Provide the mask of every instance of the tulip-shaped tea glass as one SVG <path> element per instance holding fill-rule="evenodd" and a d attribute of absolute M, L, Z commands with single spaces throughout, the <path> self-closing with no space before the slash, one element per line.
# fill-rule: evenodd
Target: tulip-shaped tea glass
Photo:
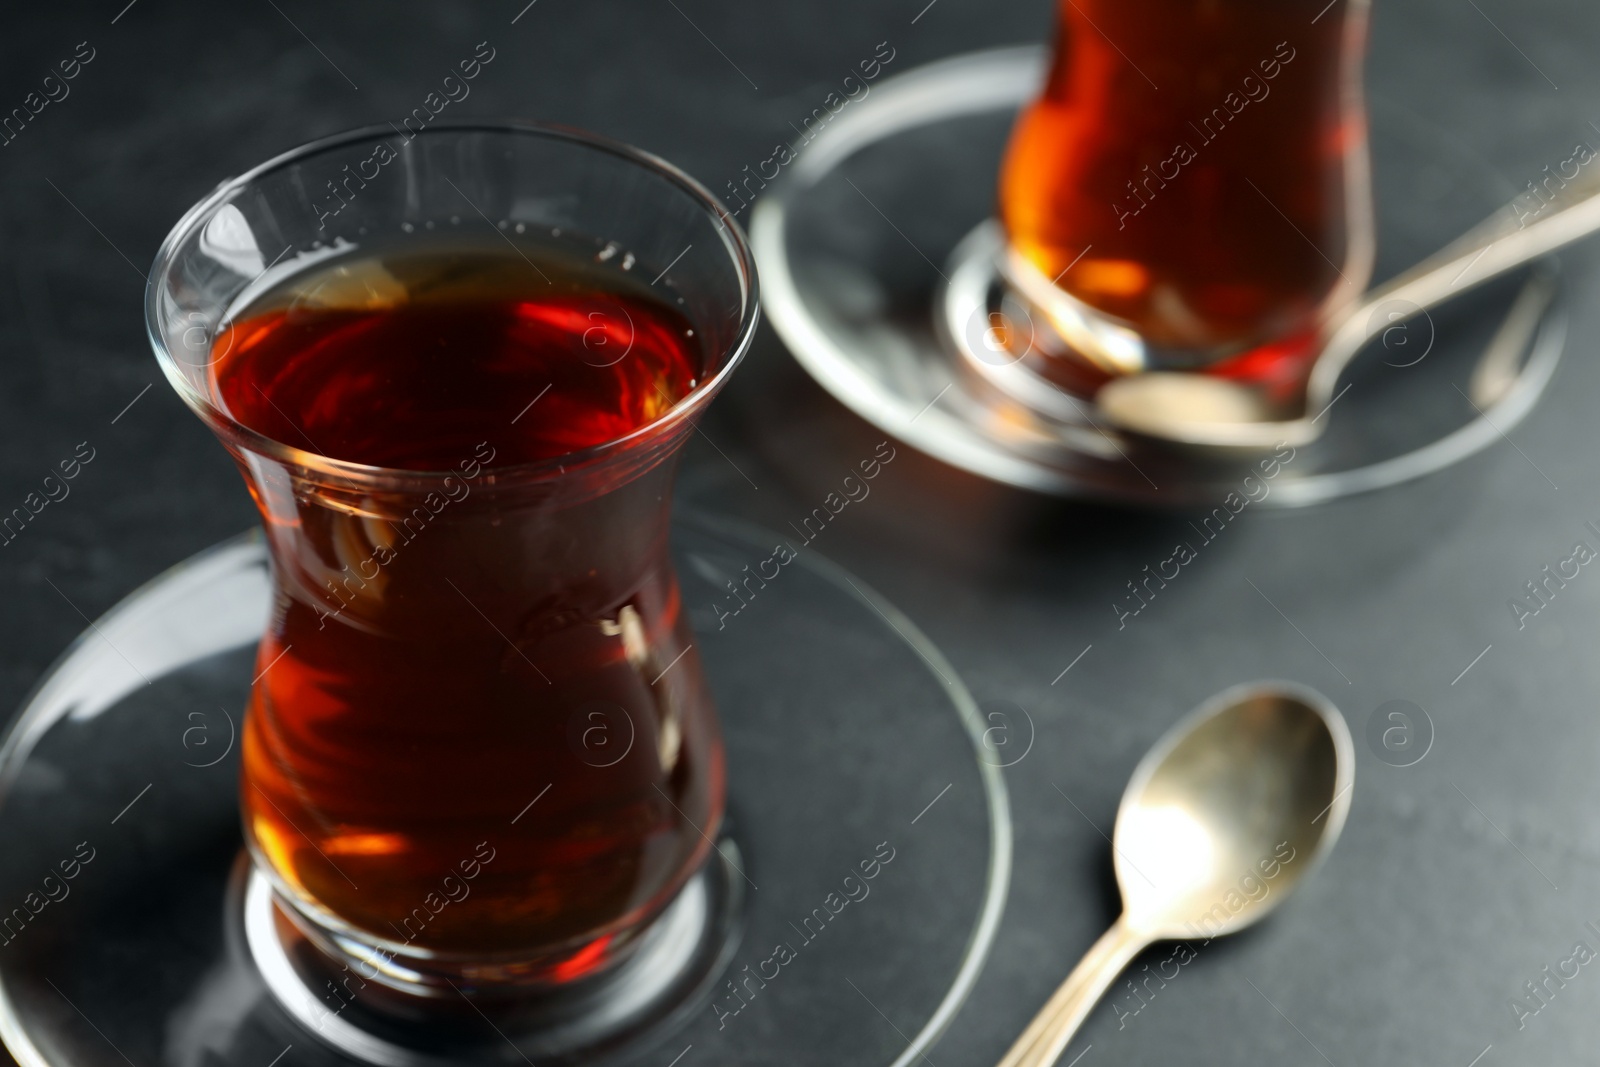
<path fill-rule="evenodd" d="M 970 368 L 1032 407 L 1077 409 L 1058 390 L 1089 398 L 1110 378 L 1152 370 L 1195 371 L 1239 380 L 1277 401 L 1298 396 L 1327 326 L 1361 294 L 1373 269 L 1374 235 L 1361 74 L 1369 0 L 1334 0 L 1325 7 L 1229 0 L 1140 3 L 1061 0 L 1053 61 L 1042 92 L 1020 115 L 1000 175 L 999 212 L 1005 241 L 995 260 L 1015 303 L 991 315 L 985 343 L 967 345 Z"/>
<path fill-rule="evenodd" d="M 623 962 L 708 856 L 718 835 L 725 781 L 720 736 L 667 552 L 674 461 L 701 413 L 748 348 L 758 315 L 755 270 L 741 234 L 702 187 L 668 164 L 625 146 L 561 128 L 506 124 L 359 131 L 304 146 L 223 185 L 184 216 L 160 250 L 146 298 L 149 334 L 166 377 L 236 459 L 263 518 L 276 593 L 243 730 L 241 797 L 247 846 L 284 916 L 330 958 L 394 989 L 436 996 L 565 988 Z"/>

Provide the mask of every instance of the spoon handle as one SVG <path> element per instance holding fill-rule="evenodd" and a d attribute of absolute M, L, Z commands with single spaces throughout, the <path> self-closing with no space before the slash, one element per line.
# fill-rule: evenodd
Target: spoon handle
<path fill-rule="evenodd" d="M 1515 268 L 1600 230 L 1600 161 L 1590 159 L 1589 168 L 1551 194 L 1548 202 L 1532 193 L 1521 194 L 1462 237 L 1369 293 L 1329 338 L 1308 382 L 1308 412 L 1329 401 L 1346 365 L 1366 343 L 1390 327 Z"/>
<path fill-rule="evenodd" d="M 1150 939 L 1128 926 L 1125 916 L 1119 918 L 1096 942 L 1037 1014 L 999 1063 L 998 1067 L 1049 1067 L 1057 1060 L 1095 1004 L 1136 955 L 1150 943 Z"/>

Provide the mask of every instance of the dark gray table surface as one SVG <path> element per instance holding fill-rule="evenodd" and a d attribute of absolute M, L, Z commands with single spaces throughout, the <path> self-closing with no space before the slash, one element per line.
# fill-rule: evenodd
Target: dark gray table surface
<path fill-rule="evenodd" d="M 1600 940 L 1584 923 L 1600 919 L 1600 579 L 1585 568 L 1522 629 L 1507 602 L 1581 540 L 1600 548 L 1585 522 L 1600 519 L 1593 411 L 1600 372 L 1589 357 L 1600 329 L 1594 254 L 1569 254 L 1573 321 L 1567 357 L 1541 407 L 1503 443 L 1451 470 L 1405 487 L 1292 514 L 1250 510 L 1123 630 L 1110 605 L 1144 565 L 1166 557 L 1185 519 L 1052 501 L 981 483 L 903 449 L 864 504 L 848 509 L 815 545 L 888 595 L 940 644 L 980 700 L 1010 700 L 1028 711 L 1038 732 L 1032 753 L 1006 773 L 1016 811 L 1016 872 L 1004 925 L 980 983 L 931 1063 L 990 1064 L 1113 915 L 1105 831 L 1132 765 L 1175 716 L 1227 684 L 1274 674 L 1316 685 L 1342 706 L 1357 736 L 1358 777 L 1346 836 L 1314 882 L 1263 930 L 1208 949 L 1133 1017 L 1101 1007 L 1073 1047 L 1084 1062 L 1542 1064 L 1595 1061 L 1600 970 L 1553 983 L 1537 1015 L 1512 1009 L 1526 982 Z M 1042 38 L 1051 13 L 1045 0 L 1003 5 L 954 0 L 835 0 L 755 6 L 714 0 L 544 1 L 483 5 L 255 3 L 182 6 L 170 0 L 15 5 L 0 14 L 0 111 L 10 111 L 85 40 L 95 58 L 0 156 L 0 511 L 19 503 L 82 441 L 96 451 L 64 500 L 52 503 L 0 552 L 0 704 L 11 708 L 90 618 L 155 573 L 255 521 L 249 500 L 226 454 L 161 381 L 142 333 L 143 274 L 170 224 L 218 180 L 313 136 L 405 115 L 480 40 L 498 56 L 454 114 L 531 116 L 584 126 L 664 154 L 716 189 L 762 159 L 881 41 L 895 49 L 891 73 L 967 49 Z M 1600 144 L 1600 7 L 1570 0 L 1378 0 L 1368 83 L 1446 130 L 1516 187 L 1569 157 L 1576 141 Z M 810 384 L 769 330 L 704 427 L 684 466 L 679 501 L 781 527 L 810 511 L 881 437 Z M 1361 735 L 1374 709 L 1393 699 L 1425 708 L 1436 738 L 1422 762 L 1399 769 L 1378 760 Z"/>

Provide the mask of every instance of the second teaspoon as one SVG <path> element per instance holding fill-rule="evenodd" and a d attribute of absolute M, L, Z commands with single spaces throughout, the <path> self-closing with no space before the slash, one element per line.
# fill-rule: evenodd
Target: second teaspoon
<path fill-rule="evenodd" d="M 1113 424 L 1146 438 L 1171 444 L 1233 449 L 1268 450 L 1280 444 L 1302 445 L 1316 438 L 1327 424 L 1320 417 L 1335 398 L 1335 388 L 1346 366 L 1368 342 L 1390 329 L 1488 281 L 1600 230 L 1600 166 L 1592 166 L 1570 181 L 1530 216 L 1518 197 L 1451 244 L 1365 295 L 1330 331 L 1310 373 L 1302 412 L 1295 418 L 1279 418 L 1253 389 L 1224 379 L 1193 372 L 1148 371 L 1114 379 L 1099 390 L 1094 401 Z"/>

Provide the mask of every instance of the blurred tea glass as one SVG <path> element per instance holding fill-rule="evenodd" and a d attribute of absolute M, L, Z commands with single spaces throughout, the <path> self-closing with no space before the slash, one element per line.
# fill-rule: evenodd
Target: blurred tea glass
<path fill-rule="evenodd" d="M 551 988 L 605 973 L 629 954 L 708 856 L 720 824 L 725 786 L 721 737 L 667 549 L 671 488 L 678 452 L 750 343 L 758 313 L 754 267 L 742 236 L 703 188 L 667 163 L 627 147 L 558 127 L 440 124 L 418 134 L 365 130 L 299 148 L 221 187 L 182 219 L 160 251 L 146 303 L 150 335 L 166 377 L 236 459 L 263 519 L 276 593 L 243 731 L 241 796 L 246 844 L 286 916 L 326 954 L 401 990 L 454 997 L 452 990 Z"/>
<path fill-rule="evenodd" d="M 1053 60 L 1043 91 L 1017 120 L 1001 172 L 999 208 L 1009 247 L 1000 256 L 1000 273 L 1033 320 L 1023 367 L 1067 392 L 1088 398 L 1110 378 L 1150 370 L 1189 370 L 1231 378 L 1283 399 L 1301 389 L 1326 325 L 1362 293 L 1371 274 L 1374 241 L 1362 75 L 1369 0 L 1333 0 L 1325 6 L 1269 0 L 1060 0 Z"/>

